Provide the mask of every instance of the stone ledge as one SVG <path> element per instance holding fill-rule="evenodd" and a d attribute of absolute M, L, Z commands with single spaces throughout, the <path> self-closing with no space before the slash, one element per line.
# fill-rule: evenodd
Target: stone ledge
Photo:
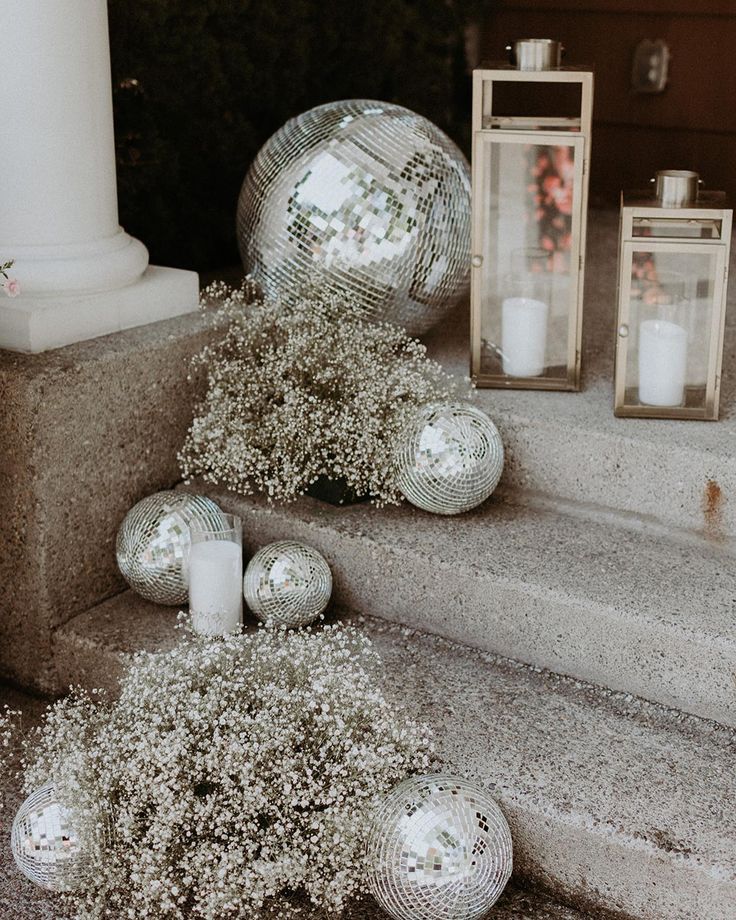
<path fill-rule="evenodd" d="M 505 503 L 494 499 L 470 513 L 448 518 L 430 515 L 407 505 L 378 509 L 368 503 L 338 508 L 307 498 L 289 505 L 274 506 L 261 497 L 244 497 L 200 483 L 195 484 L 227 510 L 244 518 L 244 544 L 248 553 L 275 539 L 299 539 L 320 549 L 332 567 L 337 602 L 345 608 L 434 633 L 453 640 L 736 726 L 736 577 L 732 557 L 696 537 L 683 542 L 663 536 L 657 528 L 620 529 L 608 521 Z"/>
<path fill-rule="evenodd" d="M 180 478 L 175 456 L 191 420 L 192 391 L 187 382 L 191 356 L 209 339 L 211 320 L 198 313 L 33 355 L 0 351 L 0 441 L 5 455 L 0 467 L 0 606 L 0 672 L 15 681 L 49 691 L 57 688 L 52 662 L 51 631 L 63 621 L 125 587 L 115 565 L 114 542 L 120 521 L 133 503 L 150 492 L 173 485 Z"/>
<path fill-rule="evenodd" d="M 602 910 L 649 920 L 731 920 L 736 890 L 736 831 L 732 819 L 736 790 L 733 762 L 736 751 L 736 735 L 730 730 L 650 704 L 549 674 L 372 619 L 347 618 L 370 635 L 383 659 L 385 691 L 432 727 L 444 767 L 479 780 L 501 803 L 513 831 L 516 879 L 544 888 L 561 901 L 581 906 L 586 917 L 603 917 Z M 69 621 L 56 635 L 60 665 L 70 682 L 113 689 L 129 655 L 140 648 L 167 648 L 176 642 L 176 612 L 147 603 L 129 592 Z"/>

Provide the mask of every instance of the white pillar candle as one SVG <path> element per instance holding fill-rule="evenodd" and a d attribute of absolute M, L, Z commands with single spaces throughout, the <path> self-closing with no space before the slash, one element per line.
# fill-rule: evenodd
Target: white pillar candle
<path fill-rule="evenodd" d="M 549 306 L 544 301 L 523 297 L 505 298 L 502 305 L 502 364 L 504 373 L 512 376 L 523 377 L 539 376 L 544 372 Z"/>
<path fill-rule="evenodd" d="M 666 320 L 646 320 L 641 323 L 639 329 L 639 400 L 642 404 L 656 406 L 680 406 L 683 402 L 687 363 L 687 332 L 683 327 Z"/>
<path fill-rule="evenodd" d="M 193 628 L 198 634 L 212 636 L 229 634 L 238 630 L 242 622 L 242 588 L 243 572 L 241 546 L 234 541 L 216 539 L 192 543 L 189 558 L 189 602 Z"/>

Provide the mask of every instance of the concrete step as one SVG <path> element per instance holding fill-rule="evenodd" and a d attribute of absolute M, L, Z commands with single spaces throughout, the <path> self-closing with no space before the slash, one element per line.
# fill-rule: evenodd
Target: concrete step
<path fill-rule="evenodd" d="M 114 547 L 117 528 L 129 508 L 145 494 L 174 485 L 180 478 L 176 457 L 191 419 L 193 394 L 187 380 L 191 357 L 210 339 L 212 319 L 196 313 L 33 355 L 0 350 L 0 597 L 0 676 L 51 693 L 59 688 L 52 664 L 52 631 L 68 618 L 126 587 L 116 567 Z"/>
<path fill-rule="evenodd" d="M 343 608 L 383 618 L 560 673 L 651 700 L 736 727 L 736 573 L 731 556 L 701 539 L 673 540 L 651 525 L 621 530 L 607 519 L 492 500 L 471 513 L 450 519 L 431 515 L 407 506 L 378 509 L 367 503 L 337 508 L 307 497 L 287 506 L 271 506 L 259 497 L 245 498 L 198 483 L 226 510 L 239 514 L 244 520 L 244 544 L 249 554 L 272 540 L 290 538 L 305 541 L 322 551 L 333 569 L 336 602 Z"/>
<path fill-rule="evenodd" d="M 355 618 L 354 622 L 371 635 L 385 663 L 385 691 L 433 728 L 443 766 L 481 781 L 501 803 L 512 827 L 515 849 L 516 880 L 546 890 L 562 902 L 581 907 L 585 916 L 598 917 L 606 910 L 644 920 L 733 920 L 736 901 L 736 772 L 736 735 L 732 730 L 629 697 L 608 692 L 373 619 Z M 113 686 L 128 654 L 138 648 L 166 648 L 176 642 L 176 611 L 146 603 L 128 592 L 72 620 L 56 632 L 57 654 L 68 681 L 93 686 Z"/>
<path fill-rule="evenodd" d="M 502 486 L 508 490 L 530 490 L 569 500 L 614 509 L 622 513 L 649 516 L 668 525 L 706 534 L 712 539 L 731 543 L 736 533 L 736 312 L 736 284 L 730 285 L 730 320 L 726 330 L 720 419 L 718 423 L 613 418 L 613 353 L 616 310 L 617 212 L 592 211 L 589 219 L 583 337 L 583 392 L 574 393 L 486 389 L 476 391 L 477 404 L 492 415 L 504 437 L 508 460 Z M 469 374 L 468 309 L 464 306 L 426 340 L 431 354 L 460 376 Z"/>
<path fill-rule="evenodd" d="M 18 920 L 71 920 L 71 915 L 61 907 L 58 897 L 34 886 L 17 871 L 8 846 L 1 846 L 0 851 L 0 918 Z M 585 920 L 588 916 L 558 904 L 542 894 L 527 892 L 510 886 L 494 909 L 493 920 Z M 0 707 L 4 704 L 22 712 L 24 729 L 28 731 L 38 725 L 45 710 L 46 701 L 0 684 Z M 6 817 L 12 818 L 24 798 L 17 787 L 16 770 L 19 766 L 17 759 L 0 778 L 0 802 L 4 803 Z M 387 920 L 387 915 L 370 899 L 348 909 L 342 920 Z M 315 914 L 312 920 L 324 920 L 324 914 Z M 311 920 L 305 911 L 304 920 Z"/>

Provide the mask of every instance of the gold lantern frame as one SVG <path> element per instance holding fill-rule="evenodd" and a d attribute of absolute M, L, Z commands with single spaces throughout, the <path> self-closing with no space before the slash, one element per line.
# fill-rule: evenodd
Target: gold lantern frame
<path fill-rule="evenodd" d="M 581 67 L 557 67 L 545 70 L 521 70 L 508 64 L 477 68 L 473 74 L 473 99 L 471 311 L 471 377 L 477 387 L 575 391 L 580 389 L 583 303 L 593 99 L 593 70 Z M 490 199 L 490 147 L 493 143 L 568 146 L 574 150 L 574 206 L 572 216 L 566 364 L 562 374 L 516 377 L 503 373 L 484 373 L 482 361 L 483 294 L 494 267 L 483 264 L 488 234 L 487 203 Z M 527 83 L 570 84 L 580 86 L 579 114 L 571 116 L 514 116 L 494 113 L 494 85 L 508 82 Z"/>
<path fill-rule="evenodd" d="M 661 201 L 652 191 L 622 192 L 621 199 L 617 288 L 617 318 L 615 334 L 614 413 L 617 417 L 630 418 L 686 419 L 713 421 L 718 420 L 726 317 L 728 274 L 732 225 L 732 212 L 724 192 L 701 191 L 693 201 L 674 206 Z M 636 251 L 683 255 L 712 254 L 714 258 L 712 309 L 710 323 L 706 378 L 703 405 L 661 406 L 646 405 L 627 399 L 627 373 L 631 340 L 630 335 L 632 288 L 632 267 Z M 696 237 L 691 231 L 699 225 L 717 231 L 717 235 Z M 636 227 L 647 228 L 647 235 L 634 233 Z M 657 227 L 666 228 L 666 233 L 656 234 Z M 679 227 L 684 230 L 681 236 L 676 235 Z"/>

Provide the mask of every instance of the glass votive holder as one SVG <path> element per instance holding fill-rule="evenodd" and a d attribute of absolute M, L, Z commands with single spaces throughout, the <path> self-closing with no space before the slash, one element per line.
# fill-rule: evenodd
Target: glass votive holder
<path fill-rule="evenodd" d="M 189 605 L 192 627 L 196 633 L 205 636 L 224 636 L 238 632 L 242 624 L 243 602 L 242 587 L 243 573 L 242 522 L 239 517 L 222 513 L 222 528 L 217 530 L 203 529 L 200 522 L 192 522 L 190 529 L 191 542 L 188 565 L 189 583 Z"/>

